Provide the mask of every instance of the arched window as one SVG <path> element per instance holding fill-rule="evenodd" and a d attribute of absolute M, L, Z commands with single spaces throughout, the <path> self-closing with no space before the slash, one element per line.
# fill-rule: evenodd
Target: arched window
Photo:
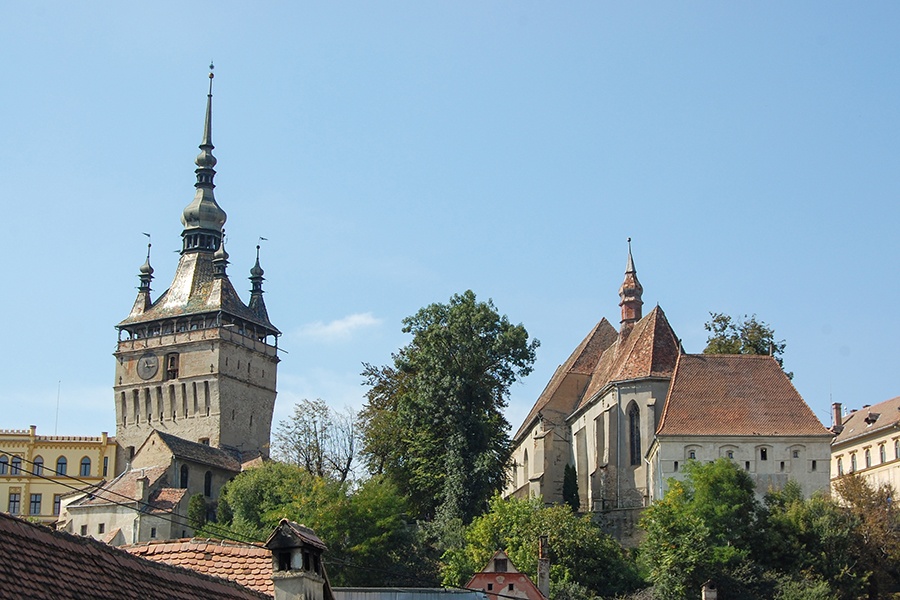
<path fill-rule="evenodd" d="M 33 474 L 36 476 L 43 476 L 43 468 L 44 462 L 42 456 L 36 456 L 33 461 Z"/>
<path fill-rule="evenodd" d="M 15 456 L 11 459 L 11 464 L 10 475 L 21 475 L 21 465 L 22 461 L 21 457 Z"/>
<path fill-rule="evenodd" d="M 204 478 L 204 495 L 210 498 L 212 489 L 212 475 L 211 471 L 206 471 Z"/>
<path fill-rule="evenodd" d="M 641 465 L 641 442 L 640 419 L 640 412 L 636 403 L 632 403 L 628 410 L 629 425 L 630 457 L 630 465 Z"/>
<path fill-rule="evenodd" d="M 57 475 L 66 475 L 67 469 L 67 460 L 65 456 L 60 456 L 57 461 L 56 467 L 56 471 Z"/>
<path fill-rule="evenodd" d="M 900 440 L 895 440 L 894 443 L 894 447 L 895 459 L 900 459 Z"/>
<path fill-rule="evenodd" d="M 80 476 L 86 477 L 91 475 L 91 460 L 87 457 L 83 457 L 80 463 Z"/>
<path fill-rule="evenodd" d="M 188 481 L 189 469 L 187 465 L 182 465 L 180 471 L 180 488 L 185 489 L 188 487 Z"/>
<path fill-rule="evenodd" d="M 842 458 L 838 458 L 837 461 L 837 467 L 838 475 L 841 476 L 844 474 Z"/>
<path fill-rule="evenodd" d="M 858 469 L 857 468 L 856 454 L 855 453 L 851 455 L 851 465 L 850 472 L 854 472 Z"/>
<path fill-rule="evenodd" d="M 695 460 L 696 458 L 696 451 L 692 449 L 688 451 L 688 458 L 691 460 Z"/>
<path fill-rule="evenodd" d="M 881 444 L 879 448 L 880 459 L 880 463 L 885 463 L 886 461 L 886 452 L 885 445 Z"/>
<path fill-rule="evenodd" d="M 528 483 L 530 475 L 529 466 L 529 459 L 527 449 L 524 451 L 523 464 L 524 480 L 523 484 Z"/>
<path fill-rule="evenodd" d="M 0 475 L 8 475 L 8 468 L 9 462 L 7 456 L 3 455 L 5 456 L 0 456 Z"/>
<path fill-rule="evenodd" d="M 869 449 L 866 449 L 864 455 L 865 466 L 866 468 L 871 467 L 871 453 Z"/>

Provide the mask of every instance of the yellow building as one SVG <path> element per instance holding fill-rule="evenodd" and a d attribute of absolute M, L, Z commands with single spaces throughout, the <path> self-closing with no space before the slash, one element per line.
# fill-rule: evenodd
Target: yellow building
<path fill-rule="evenodd" d="M 26 430 L 0 430 L 0 511 L 49 524 L 56 522 L 61 508 L 61 500 L 64 495 L 95 485 L 115 475 L 116 441 L 104 431 L 99 437 L 83 436 L 41 436 L 36 434 L 36 427 L 32 426 Z"/>
<path fill-rule="evenodd" d="M 842 415 L 842 407 L 839 402 L 832 405 L 835 438 L 832 444 L 832 461 L 831 476 L 833 481 L 845 474 L 856 473 L 875 486 L 889 484 L 896 490 L 900 490 L 900 396 L 871 406 L 866 405 L 860 410 L 854 410 L 847 415 Z"/>

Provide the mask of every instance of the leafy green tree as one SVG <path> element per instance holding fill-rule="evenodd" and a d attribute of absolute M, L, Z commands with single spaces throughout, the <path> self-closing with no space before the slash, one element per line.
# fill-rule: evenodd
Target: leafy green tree
<path fill-rule="evenodd" d="M 293 414 L 290 418 L 280 421 L 274 434 L 273 454 L 277 459 L 300 466 L 313 475 L 330 478 L 343 482 L 350 476 L 357 453 L 357 442 L 358 434 L 355 415 L 349 410 L 344 412 L 334 411 L 321 399 L 313 401 L 304 398 L 294 406 Z"/>
<path fill-rule="evenodd" d="M 697 595 L 704 581 L 711 579 L 740 591 L 757 576 L 752 563 L 752 552 L 760 547 L 764 513 L 754 493 L 754 485 L 748 474 L 726 458 L 712 463 L 689 462 L 685 468 L 686 476 L 683 481 L 669 480 L 669 487 L 664 496 L 645 511 L 640 524 L 647 534 L 641 546 L 641 556 L 657 595 L 664 600 L 679 600 Z"/>
<path fill-rule="evenodd" d="M 218 527 L 227 527 L 239 535 L 264 541 L 281 519 L 285 518 L 310 526 L 329 548 L 325 558 L 332 584 L 342 586 L 385 586 L 435 583 L 437 579 L 437 566 L 419 540 L 415 527 L 407 523 L 405 500 L 392 483 L 383 477 L 372 477 L 351 492 L 348 486 L 329 479 L 312 475 L 300 466 L 268 461 L 261 466 L 243 472 L 225 486 L 220 497 Z"/>
<path fill-rule="evenodd" d="M 562 493 L 563 501 L 571 507 L 573 511 L 577 512 L 580 507 L 580 500 L 576 469 L 572 465 L 566 464 L 564 468 L 564 472 L 562 488 Z"/>
<path fill-rule="evenodd" d="M 443 578 L 445 585 L 462 585 L 476 572 L 480 570 L 497 550 L 504 550 L 517 568 L 536 580 L 539 537 L 546 534 L 551 554 L 551 583 L 571 591 L 580 587 L 603 597 L 611 597 L 636 588 L 641 582 L 635 565 L 616 542 L 602 532 L 587 516 L 578 518 L 567 505 L 545 506 L 539 498 L 505 500 L 496 495 L 490 502 L 490 511 L 474 519 L 465 530 L 462 544 L 447 550 L 444 555 Z"/>
<path fill-rule="evenodd" d="M 484 510 L 488 499 L 503 487 L 511 449 L 507 434 L 509 425 L 504 416 L 509 388 L 515 381 L 531 372 L 538 340 L 530 340 L 524 326 L 511 324 L 506 316 L 501 316 L 491 301 L 479 302 L 471 290 L 453 296 L 447 304 L 431 304 L 404 320 L 403 332 L 414 336 L 410 343 L 393 355 L 393 366 L 377 367 L 366 365 L 363 374 L 370 387 L 363 416 L 364 448 L 371 471 L 383 471 L 408 498 L 417 516 L 428 520 L 438 518 L 447 523 L 459 518 L 465 523 Z"/>
<path fill-rule="evenodd" d="M 197 530 L 203 527 L 207 521 L 207 504 L 203 494 L 195 494 L 190 497 L 188 505 L 188 522 L 191 528 Z"/>
<path fill-rule="evenodd" d="M 773 328 L 766 323 L 757 319 L 756 315 L 744 316 L 736 319 L 726 314 L 710 312 L 710 320 L 705 323 L 704 327 L 709 333 L 706 347 L 703 352 L 707 354 L 733 354 L 772 355 L 783 368 L 783 356 L 786 345 L 785 340 L 776 340 Z M 788 372 L 788 376 L 792 378 L 793 374 Z"/>

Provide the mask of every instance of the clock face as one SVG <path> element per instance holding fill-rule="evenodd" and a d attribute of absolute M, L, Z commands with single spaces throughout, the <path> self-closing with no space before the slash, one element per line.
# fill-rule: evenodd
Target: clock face
<path fill-rule="evenodd" d="M 140 357 L 137 364 L 137 373 L 141 379 L 147 380 L 155 376 L 158 370 L 159 362 L 158 357 L 150 351 Z"/>

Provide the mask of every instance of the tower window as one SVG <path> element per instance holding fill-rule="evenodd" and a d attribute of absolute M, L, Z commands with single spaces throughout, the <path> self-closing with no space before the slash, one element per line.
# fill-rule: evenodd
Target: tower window
<path fill-rule="evenodd" d="M 169 380 L 173 379 L 177 379 L 179 375 L 179 358 L 177 353 L 170 353 L 166 355 L 166 379 Z"/>

